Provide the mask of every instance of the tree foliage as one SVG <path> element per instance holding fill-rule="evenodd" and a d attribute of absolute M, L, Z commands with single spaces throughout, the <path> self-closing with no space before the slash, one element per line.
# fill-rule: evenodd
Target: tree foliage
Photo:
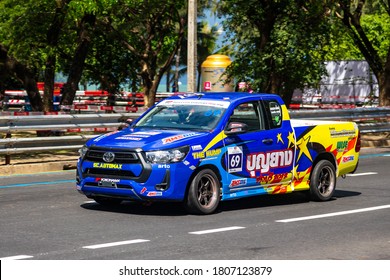
<path fill-rule="evenodd" d="M 368 63 L 378 81 L 379 87 L 379 106 L 390 106 L 390 15 L 390 5 L 389 1 L 366 1 L 362 0 L 358 1 L 341 0 L 339 1 L 334 1 L 333 12 L 334 18 L 339 19 L 343 26 L 346 33 L 364 58 Z"/>
<path fill-rule="evenodd" d="M 284 0 L 280 1 L 265 0 L 261 1 L 250 0 L 250 1 L 235 0 L 233 1 L 220 1 L 219 12 L 226 17 L 224 28 L 229 35 L 225 43 L 234 45 L 233 62 L 229 70 L 230 76 L 235 78 L 238 82 L 244 81 L 250 84 L 252 89 L 256 91 L 271 92 L 279 94 L 283 97 L 286 103 L 290 102 L 294 89 L 315 84 L 320 78 L 324 70 L 322 63 L 325 53 L 321 50 L 328 40 L 330 26 L 323 20 L 326 15 L 326 10 L 320 3 Z"/>
<path fill-rule="evenodd" d="M 71 105 L 80 81 L 89 80 L 100 84 L 110 91 L 118 90 L 122 83 L 131 81 L 133 88 L 140 86 L 145 92 L 147 106 L 153 104 L 156 91 L 162 76 L 171 62 L 184 35 L 186 1 L 128 0 L 98 0 L 94 1 L 84 0 L 44 0 L 40 1 L 26 0 L 5 0 L 0 2 L 0 45 L 2 49 L 1 72 L 8 77 L 12 75 L 21 81 L 28 93 L 31 101 L 38 104 L 32 109 L 48 111 L 52 109 L 54 78 L 55 73 L 61 71 L 69 78 L 63 88 L 62 104 Z M 43 79 L 45 83 L 43 103 L 36 87 L 36 82 Z M 15 65 L 23 66 L 25 71 L 16 71 Z"/>

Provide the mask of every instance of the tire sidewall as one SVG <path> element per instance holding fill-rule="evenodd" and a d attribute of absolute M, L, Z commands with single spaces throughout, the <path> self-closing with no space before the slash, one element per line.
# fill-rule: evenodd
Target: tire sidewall
<path fill-rule="evenodd" d="M 219 204 L 220 198 L 220 182 L 216 174 L 210 169 L 203 169 L 196 174 L 192 180 L 190 184 L 186 201 L 185 205 L 188 211 L 193 214 L 210 214 L 214 212 L 217 208 Z M 198 192 L 199 184 L 201 180 L 205 175 L 211 176 L 217 185 L 213 194 L 213 204 L 209 207 L 205 207 L 199 203 L 198 198 Z"/>
<path fill-rule="evenodd" d="M 320 160 L 315 166 L 311 175 L 310 184 L 310 198 L 316 201 L 327 201 L 331 199 L 335 191 L 336 185 L 336 173 L 335 168 L 333 164 L 327 160 Z M 330 193 L 325 196 L 319 192 L 318 187 L 320 178 L 319 178 L 321 173 L 324 168 L 330 168 L 333 182 L 333 188 Z"/>

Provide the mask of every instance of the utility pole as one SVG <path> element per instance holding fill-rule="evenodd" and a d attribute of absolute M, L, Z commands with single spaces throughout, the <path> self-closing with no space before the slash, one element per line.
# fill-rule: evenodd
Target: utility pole
<path fill-rule="evenodd" d="M 187 60 L 187 92 L 196 92 L 196 87 L 197 53 L 197 0 L 188 0 L 188 42 L 187 49 L 188 47 Z"/>

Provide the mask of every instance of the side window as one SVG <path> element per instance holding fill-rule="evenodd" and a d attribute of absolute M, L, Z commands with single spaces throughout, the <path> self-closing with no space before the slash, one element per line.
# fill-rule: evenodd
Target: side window
<path fill-rule="evenodd" d="M 264 100 L 264 104 L 268 119 L 269 119 L 269 127 L 270 129 L 277 128 L 281 127 L 282 123 L 282 110 L 280 105 L 277 101 L 273 100 Z"/>
<path fill-rule="evenodd" d="M 251 102 L 247 103 L 243 103 L 239 105 L 234 109 L 234 113 L 230 116 L 229 123 L 233 122 L 237 122 L 244 123 L 248 126 L 248 130 L 251 131 L 257 131 L 263 129 L 264 129 L 263 124 L 262 117 L 260 116 L 259 109 L 259 104 L 256 102 Z"/>

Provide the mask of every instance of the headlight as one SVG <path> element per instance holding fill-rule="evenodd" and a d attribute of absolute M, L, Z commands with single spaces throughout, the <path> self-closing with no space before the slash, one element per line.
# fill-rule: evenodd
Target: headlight
<path fill-rule="evenodd" d="M 162 150 L 146 152 L 146 158 L 149 163 L 173 163 L 182 161 L 186 156 L 189 150 L 189 146 L 184 146 L 186 147 L 182 147 L 168 150 Z"/>
<path fill-rule="evenodd" d="M 88 150 L 87 146 L 84 145 L 82 148 L 80 148 L 78 152 L 79 152 L 79 154 L 80 158 L 84 158 L 84 157 L 86 154 Z"/>

